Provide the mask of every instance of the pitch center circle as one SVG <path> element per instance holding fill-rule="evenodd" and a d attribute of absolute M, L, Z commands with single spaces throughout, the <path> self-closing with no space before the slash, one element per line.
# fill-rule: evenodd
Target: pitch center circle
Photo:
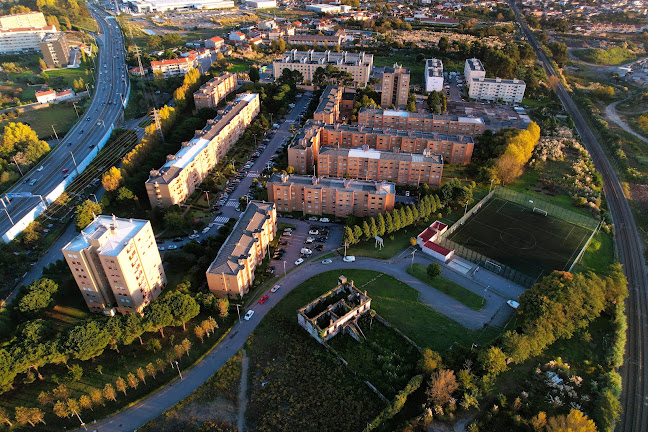
<path fill-rule="evenodd" d="M 500 237 L 503 242 L 509 246 L 514 248 L 521 249 L 532 249 L 536 246 L 537 242 L 535 237 L 531 234 L 519 228 L 508 228 L 500 232 Z"/>

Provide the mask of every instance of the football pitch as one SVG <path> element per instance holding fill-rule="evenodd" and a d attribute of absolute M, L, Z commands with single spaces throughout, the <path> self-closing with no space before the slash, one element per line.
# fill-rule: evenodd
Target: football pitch
<path fill-rule="evenodd" d="M 494 198 L 488 201 L 447 239 L 468 249 L 483 255 L 497 262 L 534 278 L 555 270 L 568 270 L 574 260 L 591 235 L 592 230 L 534 211 L 530 208 L 499 198 Z"/>

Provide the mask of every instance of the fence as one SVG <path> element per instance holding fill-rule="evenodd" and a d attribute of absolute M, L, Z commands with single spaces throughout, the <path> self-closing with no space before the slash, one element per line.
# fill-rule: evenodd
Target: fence
<path fill-rule="evenodd" d="M 470 212 L 468 212 L 457 221 L 450 227 L 448 229 L 443 235 L 446 236 L 452 233 L 459 227 L 464 224 L 465 221 L 469 218 L 483 206 L 494 194 L 495 190 L 493 190 L 483 198 L 475 205 L 472 207 Z"/>

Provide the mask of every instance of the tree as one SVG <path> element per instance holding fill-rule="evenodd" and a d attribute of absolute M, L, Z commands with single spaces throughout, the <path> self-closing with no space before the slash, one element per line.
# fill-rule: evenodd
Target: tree
<path fill-rule="evenodd" d="M 45 141 L 39 140 L 35 131 L 29 126 L 19 122 L 11 122 L 4 127 L 4 132 L 0 140 L 0 157 L 7 158 L 19 152 L 24 153 L 24 164 L 31 164 L 37 160 L 42 156 L 49 151 L 49 146 Z"/>
<path fill-rule="evenodd" d="M 112 166 L 108 171 L 103 174 L 102 179 L 102 184 L 105 190 L 109 192 L 112 191 L 117 190 L 122 183 L 123 179 L 122 171 L 118 167 Z"/>
<path fill-rule="evenodd" d="M 167 211 L 164 215 L 163 219 L 164 221 L 164 225 L 169 229 L 175 230 L 179 229 L 184 226 L 185 220 L 181 213 L 173 211 Z"/>
<path fill-rule="evenodd" d="M 79 404 L 77 400 L 73 398 L 69 398 L 66 400 L 66 404 L 68 412 L 71 415 L 75 412 L 79 413 L 80 409 Z"/>
<path fill-rule="evenodd" d="M 438 369 L 442 367 L 442 358 L 439 353 L 428 348 L 425 348 L 421 353 L 421 357 L 418 363 L 418 366 L 422 373 L 430 374 Z"/>
<path fill-rule="evenodd" d="M 228 317 L 229 313 L 229 306 L 230 308 L 229 299 L 227 298 L 220 298 L 216 300 L 216 307 L 218 311 L 218 314 L 220 319 L 224 319 Z"/>
<path fill-rule="evenodd" d="M 415 112 L 417 111 L 416 102 L 416 98 L 414 94 L 410 94 L 408 98 L 406 109 L 410 112 Z"/>
<path fill-rule="evenodd" d="M 104 404 L 104 397 L 101 391 L 101 390 L 95 388 L 91 390 L 90 391 L 90 398 L 93 404 L 95 405 L 99 405 L 103 406 Z"/>
<path fill-rule="evenodd" d="M 449 39 L 446 37 L 444 36 L 440 38 L 437 45 L 440 52 L 446 52 L 449 47 Z"/>
<path fill-rule="evenodd" d="M 12 427 L 12 423 L 10 417 L 10 416 L 5 408 L 1 407 L 0 408 L 0 422 L 5 423 L 10 427 Z"/>
<path fill-rule="evenodd" d="M 204 341 L 205 332 L 202 328 L 201 326 L 197 325 L 195 326 L 194 327 L 194 333 L 200 340 L 202 344 Z"/>
<path fill-rule="evenodd" d="M 393 219 L 391 214 L 386 212 L 384 217 L 385 223 L 385 233 L 387 234 L 391 233 L 395 231 L 393 223 Z"/>
<path fill-rule="evenodd" d="M 433 264 L 429 264 L 426 271 L 428 276 L 431 278 L 435 278 L 441 274 L 441 269 L 439 264 L 437 263 L 431 263 Z"/>
<path fill-rule="evenodd" d="M 500 348 L 492 346 L 486 350 L 482 350 L 479 354 L 478 358 L 485 373 L 493 376 L 494 377 L 507 370 L 508 368 L 506 361 L 506 356 Z"/>
<path fill-rule="evenodd" d="M 253 83 L 257 83 L 260 79 L 260 75 L 259 70 L 256 66 L 251 66 L 248 74 L 250 79 Z"/>
<path fill-rule="evenodd" d="M 172 317 L 172 324 L 177 325 L 182 324 L 184 332 L 186 330 L 186 321 L 187 321 L 197 316 L 200 311 L 200 307 L 193 297 L 177 291 L 173 291 L 161 300 L 167 307 Z"/>
<path fill-rule="evenodd" d="M 369 225 L 365 219 L 362 224 L 362 230 L 364 238 L 364 240 L 369 240 L 367 239 L 371 238 L 371 231 Z"/>
<path fill-rule="evenodd" d="M 415 237 L 410 237 L 409 242 L 411 246 L 416 246 L 417 242 L 417 238 Z"/>
<path fill-rule="evenodd" d="M 343 246 L 344 244 L 351 245 L 356 243 L 356 240 L 352 230 L 349 226 L 345 226 L 343 230 L 343 235 L 342 242 Z"/>
<path fill-rule="evenodd" d="M 458 389 L 459 385 L 456 381 L 454 371 L 445 369 L 440 369 L 432 374 L 426 393 L 428 399 L 428 403 L 434 406 L 444 406 L 451 398 L 453 393 Z"/>
<path fill-rule="evenodd" d="M 82 395 L 79 399 L 79 405 L 81 409 L 88 409 L 92 410 L 92 402 L 91 398 L 87 395 Z"/>
<path fill-rule="evenodd" d="M 162 38 L 158 35 L 150 35 L 147 40 L 147 43 L 148 47 L 152 50 L 157 50 L 161 48 L 162 46 Z"/>
<path fill-rule="evenodd" d="M 505 154 L 496 160 L 496 170 L 498 178 L 500 179 L 503 185 L 513 182 L 515 179 L 521 175 L 523 170 L 523 166 L 516 157 L 510 154 Z"/>
<path fill-rule="evenodd" d="M 361 239 L 363 235 L 363 231 L 361 227 L 359 225 L 355 225 L 353 228 L 353 235 L 356 242 L 356 243 Z"/>
<path fill-rule="evenodd" d="M 191 342 L 188 340 L 190 339 L 185 338 L 181 343 L 182 346 L 185 353 L 188 355 L 191 347 Z"/>
<path fill-rule="evenodd" d="M 129 387 L 134 388 L 132 389 L 137 389 L 139 382 L 138 378 L 132 373 L 128 373 L 126 381 L 127 381 Z"/>
<path fill-rule="evenodd" d="M 121 377 L 118 377 L 115 383 L 115 389 L 124 393 L 124 395 L 126 395 L 127 387 L 126 381 Z"/>
<path fill-rule="evenodd" d="M 68 417 L 70 414 L 68 410 L 68 408 L 65 402 L 60 400 L 55 403 L 55 404 L 53 408 L 53 412 L 57 417 L 62 418 Z"/>
<path fill-rule="evenodd" d="M 58 286 L 54 281 L 45 278 L 41 278 L 27 287 L 27 292 L 18 302 L 17 309 L 23 314 L 27 316 L 35 316 L 49 307 L 52 301 L 52 296 L 58 291 Z"/>
<path fill-rule="evenodd" d="M 385 233 L 386 228 L 385 224 L 385 220 L 382 214 L 383 213 L 379 213 L 376 218 L 376 223 L 378 234 L 379 236 L 383 236 Z"/>
<path fill-rule="evenodd" d="M 79 381 L 83 375 L 83 370 L 80 365 L 74 363 L 68 372 L 68 379 L 71 381 Z"/>
<path fill-rule="evenodd" d="M 38 410 L 38 408 L 28 408 L 19 406 L 15 408 L 15 420 L 18 424 L 23 425 L 29 423 L 33 428 L 35 425 L 35 420 L 33 410 Z"/>
<path fill-rule="evenodd" d="M 600 86 L 595 89 L 593 93 L 597 98 L 605 100 L 613 98 L 615 93 L 614 87 L 610 86 Z"/>
<path fill-rule="evenodd" d="M 42 71 L 47 70 L 47 65 L 43 59 L 41 58 L 39 58 L 39 65 Z"/>
<path fill-rule="evenodd" d="M 155 330 L 159 330 L 162 337 L 165 337 L 163 329 L 173 323 L 174 317 L 169 309 L 168 304 L 161 301 L 156 301 L 148 306 L 145 313 L 145 319 L 148 327 Z"/>
<path fill-rule="evenodd" d="M 533 428 L 536 432 L 540 432 L 545 430 L 544 429 L 547 423 L 547 417 L 545 412 L 541 411 L 538 414 L 530 419 L 530 423 Z"/>
<path fill-rule="evenodd" d="M 139 367 L 136 371 L 137 376 L 146 386 L 146 376 L 145 372 L 143 368 Z"/>
<path fill-rule="evenodd" d="M 116 401 L 116 392 L 114 387 L 109 383 L 108 383 L 104 386 L 103 391 L 103 397 L 108 400 L 115 401 Z"/>
<path fill-rule="evenodd" d="M 110 340 L 110 335 L 103 324 L 97 321 L 89 321 L 75 326 L 67 332 L 62 341 L 62 348 L 63 352 L 72 356 L 77 359 L 84 361 L 95 357 L 103 353 Z"/>
<path fill-rule="evenodd" d="M 61 384 L 56 387 L 56 388 L 52 390 L 53 396 L 55 399 L 59 400 L 63 400 L 68 398 L 69 396 L 69 391 L 65 385 Z"/>
<path fill-rule="evenodd" d="M 157 371 L 153 363 L 148 363 L 146 366 L 146 373 L 154 379 L 156 378 Z M 195 328 L 199 328 L 201 327 L 197 327 Z"/>
<path fill-rule="evenodd" d="M 51 404 L 55 403 L 54 402 L 54 400 L 51 394 L 51 393 L 45 391 L 41 391 L 37 398 L 39 405 L 43 406 Z"/>
<path fill-rule="evenodd" d="M 101 214 L 102 209 L 100 205 L 89 199 L 82 203 L 78 206 L 75 212 L 75 224 L 80 231 L 86 227 L 94 220 L 95 216 Z"/>
<path fill-rule="evenodd" d="M 582 412 L 575 409 L 571 409 L 568 415 L 560 415 L 549 419 L 546 428 L 547 432 L 596 432 L 597 430 L 595 423 L 591 420 Z"/>

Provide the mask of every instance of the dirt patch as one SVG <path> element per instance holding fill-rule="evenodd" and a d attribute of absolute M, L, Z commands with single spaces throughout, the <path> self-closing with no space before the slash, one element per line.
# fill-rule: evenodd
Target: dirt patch
<path fill-rule="evenodd" d="M 648 185 L 643 184 L 629 183 L 630 192 L 630 196 L 632 200 L 636 202 L 639 208 L 643 212 L 648 211 Z"/>
<path fill-rule="evenodd" d="M 159 431 L 164 432 L 171 432 L 177 430 L 178 425 L 186 425 L 196 421 L 201 422 L 218 420 L 232 424 L 236 424 L 237 418 L 237 410 L 232 402 L 222 397 L 218 397 L 209 401 L 196 401 L 184 407 L 180 410 L 168 415 L 162 426 L 158 422 Z"/>

